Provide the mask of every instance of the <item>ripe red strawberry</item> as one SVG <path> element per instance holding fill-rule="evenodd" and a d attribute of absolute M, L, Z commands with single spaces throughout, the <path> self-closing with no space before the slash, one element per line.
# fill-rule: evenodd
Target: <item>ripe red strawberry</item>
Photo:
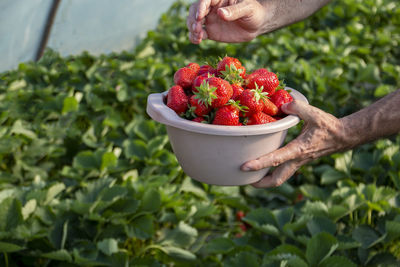
<path fill-rule="evenodd" d="M 263 112 L 268 115 L 273 116 L 277 115 L 279 110 L 277 106 L 270 100 L 267 98 L 266 98 L 263 100 L 264 104 Z"/>
<path fill-rule="evenodd" d="M 238 212 L 237 210 L 236 217 L 237 222 L 238 221 L 242 221 L 242 218 L 245 217 L 245 213 L 241 210 L 239 210 Z"/>
<path fill-rule="evenodd" d="M 196 63 L 188 63 L 190 64 L 186 65 L 186 67 L 191 69 L 195 71 L 195 72 L 197 76 L 198 71 L 199 73 L 200 65 Z"/>
<path fill-rule="evenodd" d="M 270 100 L 278 107 L 278 111 L 279 110 L 277 115 L 281 115 L 284 114 L 282 110 L 281 111 L 281 106 L 286 103 L 293 101 L 293 97 L 289 94 L 289 92 L 283 89 L 278 89 L 270 98 Z"/>
<path fill-rule="evenodd" d="M 262 75 L 266 75 L 270 72 L 265 68 L 261 68 L 260 69 L 256 69 L 256 70 L 252 72 L 255 74 Z"/>
<path fill-rule="evenodd" d="M 174 75 L 174 82 L 175 84 L 180 86 L 185 89 L 188 89 L 192 87 L 192 84 L 197 75 L 197 71 L 196 73 L 193 69 L 186 67 L 184 67 L 177 70 Z"/>
<path fill-rule="evenodd" d="M 215 75 L 216 77 L 217 73 L 217 70 L 212 67 L 213 66 L 207 65 L 202 65 L 202 67 L 201 65 L 197 74 L 197 75 L 201 76 L 199 75 L 207 74 L 209 73 L 211 75 Z"/>
<path fill-rule="evenodd" d="M 238 126 L 239 124 L 239 113 L 241 109 L 240 105 L 236 102 L 232 100 L 230 100 L 228 104 L 221 107 L 216 110 L 214 119 L 212 123 L 212 124 L 221 125 L 225 125 Z"/>
<path fill-rule="evenodd" d="M 211 110 L 211 107 L 201 99 L 198 95 L 195 94 L 191 96 L 189 100 L 191 108 L 193 108 L 193 113 L 200 117 L 201 117 L 208 114 Z"/>
<path fill-rule="evenodd" d="M 170 88 L 168 92 L 167 99 L 167 106 L 172 109 L 179 115 L 186 112 L 188 108 L 188 105 L 189 101 L 188 97 L 185 93 L 184 89 L 180 86 L 179 85 L 175 85 Z"/>
<path fill-rule="evenodd" d="M 247 122 L 247 125 L 251 125 L 264 124 L 276 121 L 274 118 L 262 112 L 258 112 L 260 113 L 256 113 L 250 116 Z"/>
<path fill-rule="evenodd" d="M 199 88 L 204 80 L 205 80 L 209 77 L 209 73 L 205 73 L 205 74 L 200 75 L 195 78 L 192 85 L 192 91 L 193 93 L 198 92 L 198 86 Z"/>
<path fill-rule="evenodd" d="M 204 103 L 213 108 L 221 107 L 227 103 L 231 98 L 233 93 L 233 90 L 229 82 L 217 77 L 209 77 L 202 83 L 200 87 L 197 87 L 198 91 L 196 93 L 197 97 L 203 101 Z"/>
<path fill-rule="evenodd" d="M 266 71 L 266 69 L 260 69 L 247 76 L 246 84 L 248 89 L 252 89 L 256 88 L 256 84 L 259 88 L 263 87 L 263 91 L 268 93 L 270 95 L 269 96 L 273 94 L 279 85 L 280 83 L 278 78 L 276 74 L 275 73 Z"/>
<path fill-rule="evenodd" d="M 206 122 L 206 120 L 202 117 L 197 117 L 193 119 L 192 120 L 192 121 L 200 123 Z"/>
<path fill-rule="evenodd" d="M 229 82 L 217 77 L 211 77 L 206 80 L 210 88 L 211 87 L 216 87 L 215 94 L 218 97 L 214 99 L 213 100 L 211 104 L 211 107 L 216 108 L 221 107 L 227 103 L 231 98 L 233 94 L 233 90 Z"/>
<path fill-rule="evenodd" d="M 242 223 L 238 226 L 240 227 L 242 231 L 246 232 L 247 231 L 247 227 L 246 224 Z"/>
<path fill-rule="evenodd" d="M 248 108 L 245 112 L 246 117 L 247 116 L 251 116 L 251 115 L 262 111 L 264 107 L 264 105 L 263 101 L 266 97 L 266 93 L 262 92 L 261 89 L 256 88 L 258 89 L 245 89 L 242 93 L 238 98 L 239 101 L 241 105 L 245 106 Z"/>
<path fill-rule="evenodd" d="M 229 57 L 224 57 L 223 59 L 219 61 L 217 65 L 217 69 L 218 75 L 223 76 L 224 76 L 223 72 L 226 71 L 230 70 L 229 69 L 237 71 L 242 78 L 246 75 L 246 70 L 244 66 L 242 66 L 242 64 L 237 58 Z"/>
<path fill-rule="evenodd" d="M 238 84 L 231 84 L 231 86 L 233 90 L 233 94 L 231 98 L 236 101 L 237 99 L 238 101 L 238 97 L 243 93 L 244 89 L 243 87 Z"/>

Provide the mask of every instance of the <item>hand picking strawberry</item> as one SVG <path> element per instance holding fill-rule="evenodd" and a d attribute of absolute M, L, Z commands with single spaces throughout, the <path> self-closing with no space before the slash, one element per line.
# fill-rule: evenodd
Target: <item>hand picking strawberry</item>
<path fill-rule="evenodd" d="M 167 106 L 174 110 L 178 115 L 191 121 L 218 125 L 241 126 L 263 124 L 273 122 L 286 116 L 280 108 L 283 104 L 292 101 L 293 99 L 289 92 L 285 90 L 285 85 L 278 78 L 277 74 L 264 67 L 259 68 L 249 73 L 239 59 L 226 56 L 217 60 L 215 64 L 205 64 L 201 65 L 195 62 L 191 62 L 176 71 L 173 78 L 174 84 L 170 89 L 167 96 Z"/>

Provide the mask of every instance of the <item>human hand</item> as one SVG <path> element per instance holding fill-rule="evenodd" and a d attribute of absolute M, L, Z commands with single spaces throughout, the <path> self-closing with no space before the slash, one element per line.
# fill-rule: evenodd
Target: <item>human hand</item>
<path fill-rule="evenodd" d="M 189 11 L 189 15 L 187 19 L 187 26 L 189 30 L 189 38 L 192 43 L 199 44 L 202 40 L 209 39 L 217 41 L 232 43 L 249 41 L 253 39 L 257 36 L 262 33 L 262 27 L 265 20 L 269 18 L 268 12 L 266 11 L 267 7 L 265 7 L 256 0 L 199 0 L 192 4 Z"/>
<path fill-rule="evenodd" d="M 285 113 L 298 115 L 304 122 L 304 126 L 299 136 L 285 146 L 279 149 L 243 164 L 241 168 L 244 171 L 254 171 L 269 167 L 277 167 L 274 171 L 263 178 L 259 181 L 253 184 L 254 187 L 274 187 L 279 186 L 289 179 L 301 166 L 315 159 L 338 151 L 342 151 L 350 148 L 352 144 L 347 135 L 345 127 L 341 120 L 325 112 L 302 101 L 295 101 L 282 105 L 282 108 Z"/>

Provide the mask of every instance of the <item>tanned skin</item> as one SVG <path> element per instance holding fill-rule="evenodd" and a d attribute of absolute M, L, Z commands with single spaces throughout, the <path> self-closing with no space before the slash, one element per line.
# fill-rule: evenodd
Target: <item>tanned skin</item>
<path fill-rule="evenodd" d="M 400 133 L 400 88 L 384 97 L 366 108 L 342 118 L 338 118 L 304 102 L 296 101 L 282 105 L 284 113 L 298 115 L 304 122 L 304 126 L 300 135 L 285 146 L 277 150 L 255 159 L 244 163 L 240 168 L 244 171 L 254 171 L 269 167 L 276 167 L 272 172 L 252 186 L 259 187 L 275 187 L 284 183 L 303 165 L 317 158 L 337 152 L 342 152 L 375 140 Z M 330 2 L 329 0 L 265 0 L 261 1 L 251 0 L 199 0 L 190 7 L 187 25 L 191 42 L 198 44 L 203 40 L 210 39 L 215 41 L 232 43 L 249 41 L 260 35 L 276 30 L 304 19 L 308 17 Z"/>

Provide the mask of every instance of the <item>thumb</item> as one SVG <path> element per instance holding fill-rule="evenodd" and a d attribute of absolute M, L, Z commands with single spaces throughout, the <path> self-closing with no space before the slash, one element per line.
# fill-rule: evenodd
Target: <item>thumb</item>
<path fill-rule="evenodd" d="M 253 10 L 253 6 L 247 1 L 244 1 L 237 4 L 229 6 L 226 6 L 218 9 L 218 15 L 223 19 L 227 21 L 232 21 L 251 15 L 251 14 Z"/>

